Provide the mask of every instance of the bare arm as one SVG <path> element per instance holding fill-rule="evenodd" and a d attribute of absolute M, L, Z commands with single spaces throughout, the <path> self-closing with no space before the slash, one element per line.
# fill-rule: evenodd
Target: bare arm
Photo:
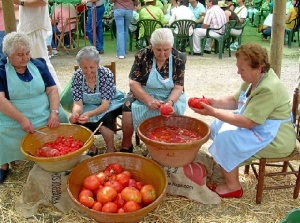
<path fill-rule="evenodd" d="M 291 13 L 290 10 L 286 16 L 286 22 L 290 22 L 289 21 L 291 17 Z"/>
<path fill-rule="evenodd" d="M 48 3 L 43 0 L 24 0 L 24 6 L 29 7 L 37 7 L 46 6 L 47 4 Z M 21 4 L 21 0 L 14 0 L 14 4 L 20 5 Z"/>
<path fill-rule="evenodd" d="M 54 128 L 58 126 L 59 124 L 59 118 L 57 113 L 56 112 L 52 112 L 52 110 L 59 110 L 60 102 L 58 90 L 56 85 L 49 87 L 46 88 L 46 92 L 48 96 L 50 105 L 50 115 L 48 121 L 48 125 L 50 128 Z"/>

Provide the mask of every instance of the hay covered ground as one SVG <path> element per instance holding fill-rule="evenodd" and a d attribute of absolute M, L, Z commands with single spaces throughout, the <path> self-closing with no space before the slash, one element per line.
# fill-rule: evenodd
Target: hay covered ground
<path fill-rule="evenodd" d="M 160 206 L 144 218 L 143 223 L 151 223 L 155 222 L 160 223 L 233 223 L 272 223 L 279 222 L 286 216 L 287 212 L 295 208 L 300 207 L 300 199 L 293 200 L 291 189 L 264 192 L 263 197 L 262 204 L 258 205 L 255 202 L 255 187 L 256 181 L 252 172 L 248 175 L 243 175 L 243 168 L 240 168 L 240 179 L 244 189 L 244 196 L 240 199 L 223 199 L 220 205 L 206 205 L 189 200 L 181 197 L 171 196 L 168 195 Z M 196 56 L 188 56 L 186 67 L 185 90 L 187 97 L 206 95 L 204 96 L 215 97 L 231 94 L 236 90 L 241 82 L 240 76 L 236 73 L 235 56 L 229 58 L 226 52 L 224 58 L 220 61 L 217 56 L 213 54 L 202 57 Z M 16 201 L 21 193 L 29 172 L 32 167 L 33 163 L 26 161 L 18 161 L 10 173 L 6 181 L 0 185 L 0 222 L 6 223 L 10 222 L 15 223 L 43 223 L 76 223 L 95 222 L 90 218 L 81 214 L 75 210 L 68 214 L 64 214 L 51 206 L 40 206 L 38 214 L 26 219 L 20 216 L 15 210 L 14 206 Z M 287 88 L 290 95 L 292 96 L 295 85 L 299 72 L 298 49 L 293 48 L 283 55 L 281 78 Z M 129 53 L 127 57 L 123 60 L 119 60 L 115 58 L 115 53 L 102 55 L 102 64 L 106 64 L 116 60 L 117 64 L 117 87 L 126 92 L 128 91 L 128 76 L 133 60 L 133 53 Z M 62 52 L 51 60 L 63 85 L 68 81 L 72 73 L 75 62 L 74 54 L 68 54 Z M 198 115 L 188 108 L 186 112 L 186 115 L 198 118 L 208 123 L 213 119 Z M 120 149 L 120 140 L 122 136 L 120 132 L 116 135 L 116 147 Z M 97 138 L 97 147 L 104 148 L 103 142 L 101 138 Z M 145 149 L 143 145 L 140 147 L 135 147 L 135 152 L 140 153 Z M 212 141 L 208 141 L 201 149 L 206 150 Z M 281 177 L 270 183 L 282 182 Z"/>

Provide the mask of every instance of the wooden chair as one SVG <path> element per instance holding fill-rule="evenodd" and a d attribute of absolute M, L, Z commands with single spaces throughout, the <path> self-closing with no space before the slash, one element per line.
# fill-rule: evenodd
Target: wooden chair
<path fill-rule="evenodd" d="M 221 27 L 219 28 L 207 28 L 206 32 L 206 36 L 202 39 L 201 48 L 201 54 L 204 55 L 204 50 L 207 38 L 211 38 L 215 40 L 216 44 L 215 51 L 215 53 L 219 52 L 219 59 L 222 59 L 222 55 L 224 52 L 225 45 L 227 46 L 229 53 L 229 57 L 231 57 L 230 42 L 230 32 L 232 28 L 236 25 L 236 20 L 231 20 L 229 21 Z M 213 37 L 209 34 L 211 30 L 217 31 L 222 29 L 225 25 L 225 30 L 223 34 L 217 37 Z"/>
<path fill-rule="evenodd" d="M 138 21 L 137 26 L 141 28 L 140 29 L 144 30 L 144 36 L 140 38 L 140 45 L 142 48 L 144 40 L 148 40 L 147 41 L 149 45 L 149 42 L 151 35 L 156 29 L 164 27 L 163 26 L 163 25 L 160 21 L 152 19 L 146 19 Z"/>
<path fill-rule="evenodd" d="M 190 51 L 192 55 L 193 53 L 193 44 L 192 35 L 190 35 L 190 29 L 191 27 L 194 29 L 196 25 L 195 21 L 191 20 L 176 20 L 178 21 L 174 21 L 170 26 L 171 30 L 172 28 L 174 39 L 174 48 L 180 50 L 185 49 L 186 43 L 184 42 L 180 48 L 179 45 L 179 40 L 184 41 L 189 41 Z"/>
<path fill-rule="evenodd" d="M 293 41 L 294 34 L 297 33 L 298 41 L 298 46 L 300 47 L 299 33 L 300 25 L 300 16 L 297 17 L 291 21 L 285 24 L 295 23 L 294 24 L 294 25 L 293 29 L 291 29 L 285 28 L 285 35 L 287 35 L 288 41 L 288 48 L 291 48 L 291 45 Z"/>
<path fill-rule="evenodd" d="M 114 125 L 115 133 L 118 133 L 116 132 L 122 130 L 122 124 L 121 126 L 122 117 L 120 114 L 114 121 Z M 109 64 L 103 65 L 105 67 L 111 70 L 111 71 L 114 75 L 114 81 L 116 86 L 116 61 L 115 63 L 114 61 Z M 135 137 L 136 145 L 140 145 L 140 140 L 137 134 L 138 133 L 135 133 Z M 75 72 L 79 67 L 78 65 L 75 65 L 74 68 Z"/>
<path fill-rule="evenodd" d="M 63 48 L 62 49 L 67 51 L 75 49 L 79 49 L 79 24 L 78 26 L 80 17 L 70 17 L 72 18 L 67 18 L 63 26 L 62 30 L 60 34 L 55 33 L 56 45 L 57 49 Z M 64 41 L 65 43 L 65 36 L 70 39 L 69 40 L 70 44 L 69 48 L 66 47 Z M 67 31 L 64 31 L 68 28 L 66 27 L 71 27 L 74 26 L 75 28 L 71 30 Z"/>
<path fill-rule="evenodd" d="M 249 174 L 250 165 L 257 179 L 256 192 L 256 203 L 259 204 L 261 203 L 263 190 L 281 189 L 288 188 L 293 188 L 293 197 L 294 199 L 298 198 L 300 186 L 300 150 L 297 146 L 292 153 L 292 154 L 286 157 L 282 158 L 262 158 L 257 161 L 245 166 L 244 173 Z M 299 90 L 297 87 L 294 92 L 293 99 L 292 112 L 294 117 L 295 129 L 298 141 L 300 141 L 300 130 L 299 101 L 300 99 L 299 94 Z M 291 175 L 295 177 L 295 182 L 294 180 L 292 184 L 290 181 L 285 184 L 281 185 L 265 185 L 265 177 L 271 177 L 286 176 Z M 277 171 L 279 167 L 282 171 Z M 297 168 L 293 167 L 294 164 Z M 290 161 L 296 161 L 293 163 Z M 258 171 L 256 168 L 258 165 Z M 272 167 L 274 168 L 267 168 Z"/>

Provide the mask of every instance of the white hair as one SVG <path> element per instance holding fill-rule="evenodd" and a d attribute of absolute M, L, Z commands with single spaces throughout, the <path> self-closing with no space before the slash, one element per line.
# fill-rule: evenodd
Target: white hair
<path fill-rule="evenodd" d="M 27 34 L 20 32 L 13 32 L 6 34 L 3 40 L 3 53 L 8 57 L 12 55 L 18 49 L 29 51 L 31 50 L 31 42 Z"/>
<path fill-rule="evenodd" d="M 100 58 L 99 53 L 95 47 L 93 46 L 85 46 L 77 53 L 76 58 L 77 64 L 80 64 L 81 59 L 84 59 L 94 61 L 99 65 L 100 65 Z"/>
<path fill-rule="evenodd" d="M 159 28 L 154 31 L 151 36 L 150 41 L 153 47 L 154 46 L 160 44 L 168 44 L 172 47 L 174 43 L 174 37 L 172 32 L 171 29 L 167 28 Z"/>

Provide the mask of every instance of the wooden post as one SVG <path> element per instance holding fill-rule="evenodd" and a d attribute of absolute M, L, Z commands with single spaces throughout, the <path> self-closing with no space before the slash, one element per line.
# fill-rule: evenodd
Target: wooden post
<path fill-rule="evenodd" d="M 16 31 L 16 21 L 14 11 L 14 5 L 13 1 L 9 1 L 5 0 L 3 1 L 2 2 L 3 11 L 4 15 L 5 31 L 7 33 L 9 33 L 15 31 Z"/>
<path fill-rule="evenodd" d="M 271 36 L 270 55 L 270 59 L 271 67 L 280 78 L 281 73 L 281 69 L 282 55 L 284 42 L 285 20 L 285 16 L 286 0 L 274 0 L 273 16 L 272 31 Z"/>

